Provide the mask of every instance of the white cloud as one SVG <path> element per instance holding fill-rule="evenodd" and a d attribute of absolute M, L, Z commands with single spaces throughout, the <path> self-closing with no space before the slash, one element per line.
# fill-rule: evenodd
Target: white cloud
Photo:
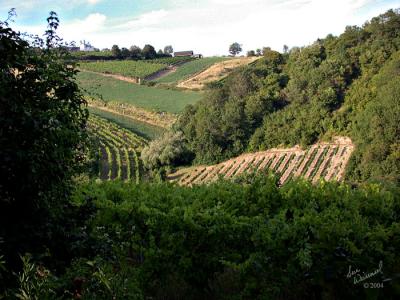
<path fill-rule="evenodd" d="M 130 29 L 141 28 L 154 25 L 162 24 L 162 23 L 167 21 L 166 17 L 167 18 L 168 14 L 166 10 L 159 10 L 155 11 L 152 11 L 148 13 L 145 13 L 136 18 L 121 25 L 120 29 L 127 28 L 125 29 Z"/>
<path fill-rule="evenodd" d="M 85 19 L 81 20 L 77 20 L 66 24 L 64 26 L 60 26 L 60 30 L 61 34 L 64 34 L 73 36 L 79 34 L 84 34 L 98 32 L 104 29 L 105 23 L 107 18 L 105 15 L 98 13 L 94 13 L 88 15 Z"/>
<path fill-rule="evenodd" d="M 83 19 L 61 24 L 60 33 L 65 39 L 78 41 L 82 39 L 88 40 L 95 46 L 100 48 L 109 47 L 116 43 L 121 47 L 128 47 L 134 44 L 141 46 L 148 43 L 152 44 L 157 49 L 162 48 L 166 45 L 172 44 L 175 50 L 190 50 L 207 55 L 215 55 L 228 54 L 228 48 L 231 43 L 236 41 L 243 44 L 244 51 L 269 46 L 277 50 L 282 50 L 282 46 L 286 43 L 289 47 L 306 45 L 331 33 L 336 35 L 342 33 L 346 25 L 361 25 L 371 17 L 383 12 L 390 8 L 390 3 L 376 2 L 377 0 L 282 0 L 209 0 L 187 1 L 175 0 L 175 6 L 168 9 L 153 10 L 132 18 L 107 18 L 104 14 L 94 13 Z M 374 1 L 376 5 L 372 5 L 373 9 L 364 9 L 366 7 Z M 360 8 L 365 12 L 360 14 Z"/>
<path fill-rule="evenodd" d="M 98 3 L 103 0 L 87 0 L 88 3 L 93 5 Z"/>

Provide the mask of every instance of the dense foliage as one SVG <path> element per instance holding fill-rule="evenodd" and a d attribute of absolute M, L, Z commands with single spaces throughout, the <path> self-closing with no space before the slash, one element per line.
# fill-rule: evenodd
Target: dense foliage
<path fill-rule="evenodd" d="M 320 182 L 313 184 L 295 179 L 281 187 L 273 175 L 235 177 L 235 182 L 219 181 L 212 184 L 186 188 L 167 183 L 125 182 L 121 181 L 91 182 L 82 176 L 73 181 L 85 154 L 87 112 L 84 99 L 75 80 L 76 71 L 69 63 L 55 33 L 58 23 L 56 14 L 51 12 L 45 41 L 33 37 L 30 44 L 4 22 L 0 22 L 0 176 L 0 299 L 352 299 L 398 299 L 400 295 L 400 192 L 398 186 L 365 183 L 356 185 Z M 348 177 L 356 180 L 379 179 L 399 182 L 399 130 L 400 16 L 398 11 L 389 11 L 361 27 L 348 27 L 341 37 L 330 36 L 308 47 L 281 54 L 265 47 L 261 59 L 211 86 L 204 101 L 186 109 L 172 133 L 168 132 L 150 146 L 143 157 L 150 168 L 179 163 L 182 158 L 195 154 L 198 162 L 216 161 L 245 151 L 268 148 L 278 144 L 311 143 L 319 138 L 344 133 L 351 135 L 358 147 Z M 115 148 L 115 162 L 129 156 L 129 145 L 138 145 L 142 140 L 104 121 L 96 120 L 90 123 L 92 135 L 101 136 L 105 151 Z M 133 90 L 119 83 L 123 93 L 147 93 L 146 87 L 135 85 Z M 139 179 L 138 169 L 125 167 L 126 177 Z M 81 82 L 93 80 L 92 74 L 81 74 Z M 115 85 L 115 81 L 107 79 L 104 88 Z M 121 166 L 114 177 L 124 178 Z M 134 165 L 139 165 L 136 155 Z"/>
<path fill-rule="evenodd" d="M 180 132 L 173 133 L 168 131 L 161 137 L 156 140 L 148 146 L 144 148 L 141 154 L 141 159 L 143 160 L 144 166 L 150 169 L 155 169 L 164 166 L 168 166 L 186 163 L 192 159 L 191 154 L 185 146 L 184 135 Z"/>
<path fill-rule="evenodd" d="M 43 40 L 33 37 L 28 41 L 9 27 L 7 22 L 0 22 L 0 175 L 1 179 L 0 188 L 0 246 L 9 259 L 16 259 L 18 254 L 41 246 L 43 239 L 51 238 L 57 228 L 52 223 L 55 217 L 68 200 L 68 192 L 72 176 L 82 164 L 83 160 L 87 111 L 84 107 L 85 102 L 75 80 L 76 70 L 65 62 L 66 54 L 59 46 L 59 38 L 54 34 L 59 22 L 55 13 L 51 13 L 48 19 L 48 29 Z"/>
<path fill-rule="evenodd" d="M 261 177 L 253 179 L 244 179 L 237 183 L 222 182 L 208 186 L 189 188 L 178 187 L 167 184 L 131 184 L 114 182 L 84 184 L 73 196 L 74 208 L 68 223 L 72 231 L 69 247 L 64 250 L 73 254 L 72 264 L 62 274 L 53 268 L 37 281 L 46 283 L 46 289 L 37 296 L 42 300 L 49 291 L 58 296 L 79 295 L 84 299 L 231 299 L 362 299 L 375 295 L 376 299 L 394 299 L 399 296 L 400 258 L 398 252 L 400 245 L 400 201 L 398 191 L 388 192 L 373 184 L 353 191 L 350 186 L 328 183 L 315 186 L 305 182 L 292 182 L 279 189 L 274 177 Z M 382 272 L 360 283 L 354 283 L 354 276 L 348 276 L 349 268 L 369 274 L 379 268 L 382 263 Z M 381 283 L 384 287 L 376 290 L 364 288 L 364 282 Z M 44 261 L 35 259 L 36 263 L 43 266 Z"/>
<path fill-rule="evenodd" d="M 398 10 L 390 10 L 384 14 L 374 18 L 362 27 L 350 26 L 338 38 L 331 35 L 307 47 L 293 48 L 287 53 L 281 54 L 265 47 L 263 57 L 249 66 L 235 72 L 222 83 L 215 84 L 203 101 L 186 109 L 175 129 L 183 132 L 188 141 L 189 148 L 195 153 L 197 162 L 211 163 L 249 151 L 263 150 L 280 145 L 309 145 L 320 139 L 329 138 L 335 135 L 348 135 L 356 142 L 357 152 L 348 173 L 348 178 L 355 180 L 378 179 L 399 182 L 399 150 L 398 139 L 400 131 L 399 87 L 400 14 Z"/>

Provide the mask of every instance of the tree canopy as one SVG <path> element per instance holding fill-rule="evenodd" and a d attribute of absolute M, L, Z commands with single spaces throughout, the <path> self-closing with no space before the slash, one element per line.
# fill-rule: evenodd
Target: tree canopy
<path fill-rule="evenodd" d="M 229 47 L 229 53 L 233 55 L 234 56 L 235 56 L 241 52 L 242 52 L 242 48 L 240 44 L 236 42 L 232 44 Z"/>
<path fill-rule="evenodd" d="M 282 54 L 267 47 L 263 49 L 263 57 L 251 65 L 237 70 L 222 82 L 212 86 L 202 101 L 186 109 L 174 129 L 184 133 L 189 148 L 195 155 L 195 163 L 214 163 L 240 154 L 245 151 L 258 151 L 278 146 L 309 145 L 321 139 L 328 139 L 335 135 L 349 135 L 355 142 L 357 147 L 348 171 L 347 178 L 356 181 L 363 181 L 368 179 L 393 181 L 399 183 L 398 143 L 400 119 L 398 101 L 399 97 L 397 88 L 399 81 L 400 19 L 399 10 L 390 10 L 359 27 L 349 25 L 343 34 L 337 37 L 329 35 L 323 39 L 319 39 L 309 46 L 300 48 L 294 47 Z"/>
<path fill-rule="evenodd" d="M 86 103 L 75 80 L 76 71 L 68 60 L 68 56 L 55 32 L 59 23 L 57 15 L 51 11 L 48 21 L 48 29 L 45 34 L 45 39 L 35 38 L 28 39 L 10 28 L 8 22 L 0 22 L 0 176 L 3 180 L 0 184 L 0 239 L 4 239 L 6 252 L 14 257 L 24 249 L 31 242 L 30 246 L 40 244 L 40 237 L 52 234 L 51 222 L 53 215 L 62 210 L 63 206 L 68 199 L 68 194 L 72 176 L 78 171 L 83 162 L 85 135 L 85 127 L 87 116 Z"/>

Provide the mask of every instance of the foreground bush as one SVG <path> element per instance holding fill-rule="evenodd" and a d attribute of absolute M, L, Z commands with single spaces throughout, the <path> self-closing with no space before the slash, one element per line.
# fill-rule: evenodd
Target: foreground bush
<path fill-rule="evenodd" d="M 292 182 L 278 189 L 275 177 L 262 177 L 242 183 L 221 182 L 212 185 L 189 188 L 178 187 L 168 184 L 143 184 L 137 185 L 119 182 L 92 183 L 79 187 L 73 198 L 77 217 L 84 222 L 74 228 L 70 245 L 76 256 L 69 268 L 59 274 L 57 280 L 53 278 L 52 292 L 60 295 L 78 295 L 84 299 L 141 299 L 146 296 L 159 299 L 334 299 L 376 297 L 380 299 L 393 299 L 399 296 L 400 250 L 399 191 L 387 191 L 374 184 L 354 189 L 349 186 L 329 183 L 313 186 L 305 182 Z M 378 289 L 364 288 L 365 283 L 378 283 Z M 377 274 L 365 280 L 360 277 L 373 272 Z"/>

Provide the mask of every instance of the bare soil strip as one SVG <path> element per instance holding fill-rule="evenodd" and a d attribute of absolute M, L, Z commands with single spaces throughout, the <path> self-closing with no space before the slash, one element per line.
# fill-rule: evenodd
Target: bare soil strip
<path fill-rule="evenodd" d="M 174 66 L 169 66 L 165 69 L 161 70 L 146 77 L 145 80 L 149 81 L 153 81 L 170 74 L 175 72 L 178 69 Z"/>
<path fill-rule="evenodd" d="M 311 174 L 318 162 L 322 154 L 326 147 L 327 146 L 323 146 L 319 148 L 316 155 L 315 156 L 313 161 L 309 167 L 306 173 L 305 174 L 305 178 L 309 178 Z"/>
<path fill-rule="evenodd" d="M 103 76 L 106 77 L 110 77 L 119 80 L 124 81 L 135 84 L 140 84 L 141 80 L 139 77 L 128 77 L 120 75 L 105 73 L 91 71 L 83 69 L 81 70 L 88 73 L 90 73 Z"/>
<path fill-rule="evenodd" d="M 149 111 L 139 108 L 129 104 L 124 103 L 120 103 L 108 102 L 105 104 L 99 101 L 90 100 L 88 102 L 88 106 L 91 107 L 108 112 L 119 115 L 155 126 L 161 127 L 166 129 L 170 128 L 177 118 L 173 114 L 163 113 L 164 114 Z"/>
<path fill-rule="evenodd" d="M 304 156 L 303 153 L 299 152 L 298 152 L 291 162 L 289 162 L 289 166 L 280 179 L 280 184 L 284 184 L 292 173 L 293 173 L 294 168 L 297 166 L 300 161 L 300 159 Z"/>

